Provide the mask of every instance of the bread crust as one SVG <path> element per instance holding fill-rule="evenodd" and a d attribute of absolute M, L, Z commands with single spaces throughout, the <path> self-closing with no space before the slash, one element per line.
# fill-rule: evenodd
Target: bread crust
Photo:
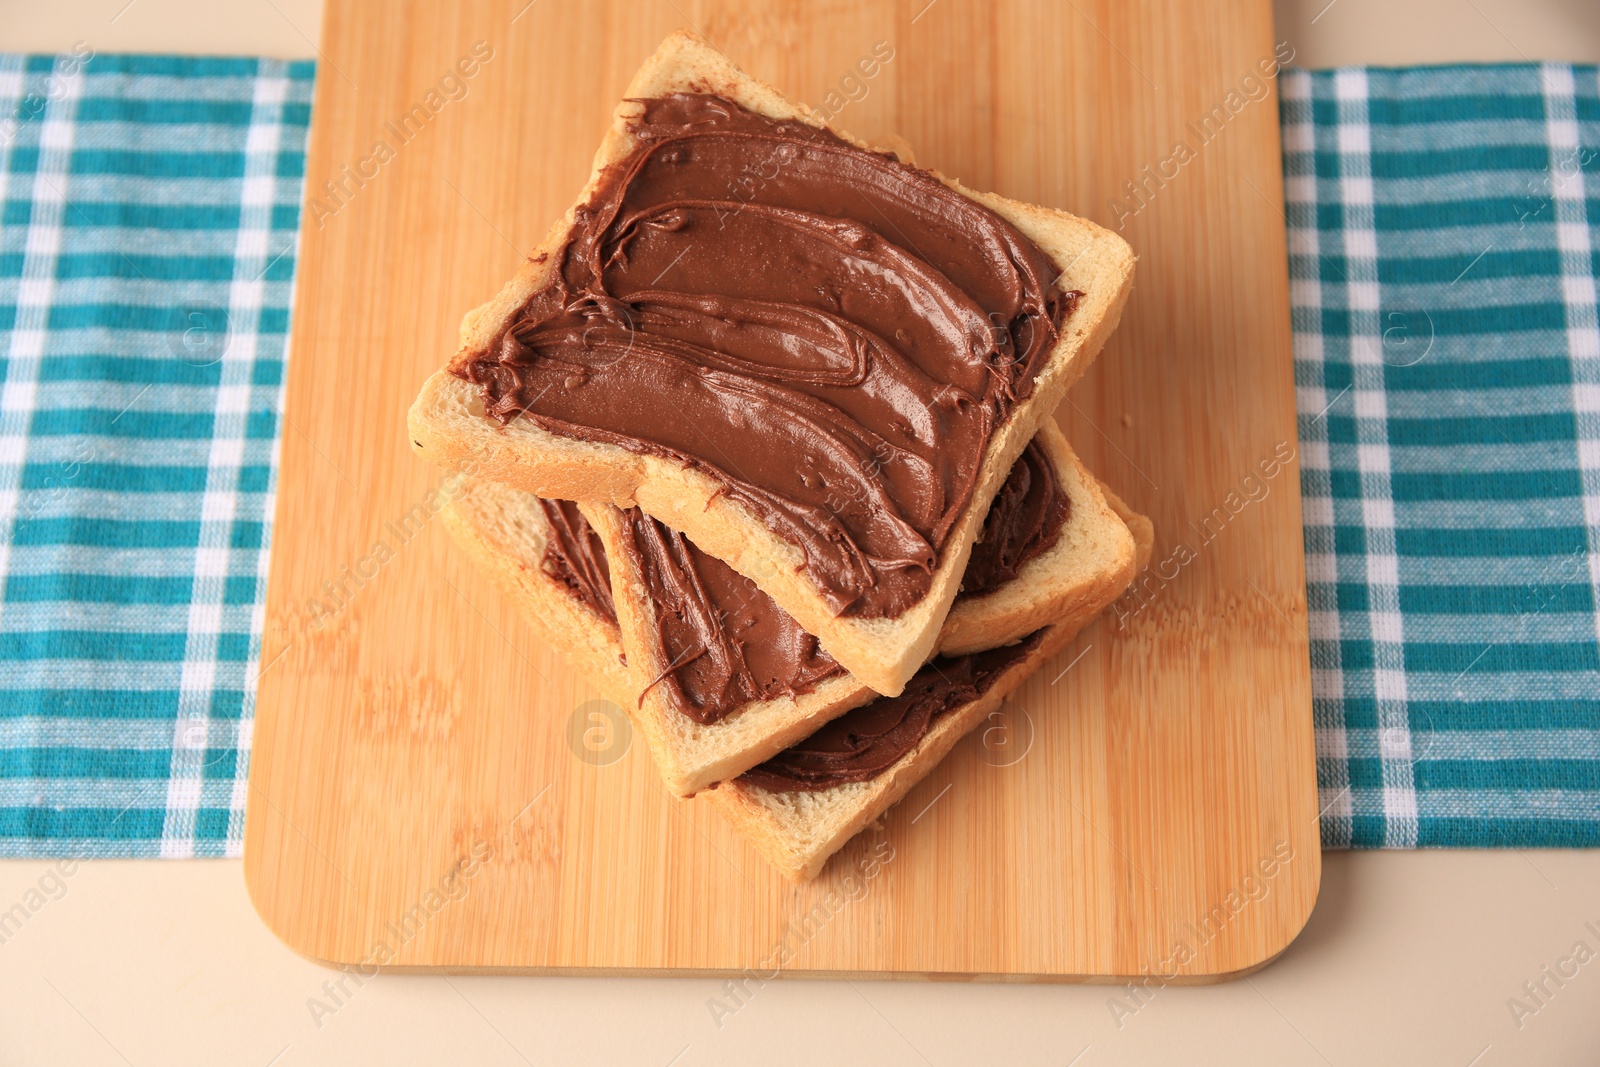
<path fill-rule="evenodd" d="M 1060 285 L 1084 293 L 1026 398 L 990 439 L 970 503 L 951 531 L 927 595 L 895 620 L 837 617 L 803 569 L 803 550 L 775 535 L 744 506 L 720 492 L 713 477 L 670 459 L 550 434 L 522 418 L 504 427 L 485 416 L 479 388 L 444 370 L 427 379 L 407 418 L 415 450 L 448 469 L 473 468 L 482 476 L 541 496 L 642 508 L 751 579 L 818 639 L 854 676 L 877 692 L 896 696 L 933 650 L 991 501 L 1024 446 L 1051 414 L 1068 387 L 1081 376 L 1118 322 L 1129 288 L 1135 258 L 1125 242 L 1109 231 L 1069 214 L 967 189 L 958 182 L 931 171 L 953 189 L 990 208 L 1016 226 L 1062 268 Z M 605 166 L 627 156 L 635 145 L 626 125 L 641 113 L 637 100 L 683 91 L 718 93 L 761 115 L 824 127 L 822 116 L 740 71 L 697 35 L 681 31 L 669 36 L 635 76 L 598 150 L 590 178 L 574 207 L 588 201 Z M 491 342 L 505 322 L 552 277 L 576 212 L 570 208 L 530 259 L 492 300 L 466 317 L 453 367 L 459 367 Z M 871 147 L 831 126 L 834 134 L 861 148 Z"/>

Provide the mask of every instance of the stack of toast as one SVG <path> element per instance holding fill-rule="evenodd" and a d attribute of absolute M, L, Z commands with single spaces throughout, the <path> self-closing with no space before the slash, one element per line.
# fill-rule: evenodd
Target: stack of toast
<path fill-rule="evenodd" d="M 534 255 L 494 299 L 465 318 L 457 356 L 425 383 L 408 419 L 413 446 L 428 460 L 468 476 L 444 512 L 451 535 L 568 661 L 629 714 L 671 793 L 708 798 L 789 879 L 811 879 L 851 837 L 880 817 L 1018 686 L 1123 592 L 1150 554 L 1154 531 L 1082 466 L 1053 420 L 1054 409 L 1115 328 L 1131 281 L 1133 254 L 1115 234 L 1067 214 L 981 193 L 851 138 L 737 69 L 695 34 L 671 35 L 635 77 L 598 152 L 588 186 Z"/>

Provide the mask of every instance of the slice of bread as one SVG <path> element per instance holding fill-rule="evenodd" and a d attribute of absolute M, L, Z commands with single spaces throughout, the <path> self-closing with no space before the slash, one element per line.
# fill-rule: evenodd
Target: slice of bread
<path fill-rule="evenodd" d="M 1086 615 L 1057 622 L 1046 629 L 1038 646 L 1002 673 L 978 699 L 944 713 L 911 751 L 873 779 L 814 791 L 771 792 L 737 777 L 704 794 L 780 873 L 796 883 L 816 878 L 832 855 L 896 804 L 952 750 L 957 742 L 978 725 L 1010 694 L 1094 619 L 1100 608 Z M 1136 567 L 1143 569 L 1153 549 L 1153 527 L 1137 515 L 1131 525 L 1136 541 Z"/>
<path fill-rule="evenodd" d="M 896 694 L 932 653 L 991 501 L 1019 454 L 1099 350 L 1119 320 L 1135 261 L 1127 244 L 1110 231 L 1070 214 L 972 191 L 940 175 L 949 187 L 995 211 L 1033 241 L 1062 270 L 1058 286 L 1082 294 L 1027 397 L 991 436 L 971 498 L 947 536 L 927 595 L 896 618 L 839 617 L 806 572 L 801 548 L 775 535 L 756 515 L 722 492 L 713 477 L 676 460 L 551 434 L 520 418 L 503 426 L 485 414 L 480 388 L 444 370 L 427 380 L 408 416 L 414 448 L 434 462 L 550 498 L 640 507 L 752 580 L 809 631 L 859 680 L 879 693 Z M 737 69 L 701 38 L 682 31 L 669 36 L 635 76 L 599 149 L 589 181 L 576 204 L 587 202 L 604 167 L 628 156 L 636 144 L 627 124 L 642 112 L 637 100 L 681 92 L 715 93 L 763 116 L 824 127 L 823 117 Z M 451 365 L 459 367 L 487 348 L 510 318 L 553 277 L 576 213 L 571 208 L 498 296 L 463 320 L 461 349 Z M 832 131 L 853 145 L 870 147 L 838 130 Z"/>
<path fill-rule="evenodd" d="M 556 648 L 573 668 L 593 682 L 609 700 L 630 711 L 638 704 L 639 692 L 625 663 L 624 649 L 616 623 L 573 595 L 569 587 L 545 568 L 545 553 L 553 533 L 537 499 L 497 483 L 463 480 L 441 512 L 448 531 L 482 572 L 510 597 L 539 635 Z"/>
<path fill-rule="evenodd" d="M 824 723 L 875 698 L 879 694 L 850 674 L 827 679 L 810 692 L 746 704 L 716 723 L 702 724 L 681 713 L 663 687 L 651 685 L 665 673 L 671 661 L 656 625 L 656 610 L 633 555 L 622 548 L 629 534 L 623 513 L 607 505 L 579 505 L 607 548 L 617 613 L 635 689 L 644 697 L 629 710 L 647 741 L 668 790 L 685 797 L 738 775 L 811 734 Z M 1082 465 L 1052 419 L 1041 428 L 1039 436 L 1071 505 L 1055 546 L 1024 564 L 1012 580 L 982 596 L 959 596 L 945 622 L 938 649 L 948 655 L 993 648 L 1013 642 L 1049 624 L 1086 622 L 1119 596 L 1136 574 L 1136 540 L 1101 486 Z"/>

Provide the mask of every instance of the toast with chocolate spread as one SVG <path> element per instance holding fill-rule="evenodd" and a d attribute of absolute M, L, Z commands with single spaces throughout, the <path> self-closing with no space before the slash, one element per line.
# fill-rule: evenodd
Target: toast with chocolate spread
<path fill-rule="evenodd" d="M 831 719 L 873 700 L 878 694 L 851 675 L 754 583 L 638 509 L 580 505 L 606 549 L 622 641 L 639 701 L 630 709 L 670 791 L 684 797 L 736 776 L 799 741 Z M 1084 469 L 1052 419 L 1018 460 L 989 510 L 982 537 L 973 550 L 960 594 L 945 621 L 938 649 L 945 655 L 988 649 L 1018 640 L 1048 624 L 1091 618 L 1119 595 L 1135 575 L 1136 541 L 1128 526 L 1148 521 L 1131 513 L 1126 523 L 1096 480 Z"/>
<path fill-rule="evenodd" d="M 695 34 L 672 34 L 633 79 L 579 200 L 497 297 L 464 320 L 461 347 L 447 369 L 428 379 L 408 417 L 412 442 L 425 457 L 544 497 L 641 508 L 753 581 L 859 680 L 880 693 L 897 694 L 933 652 L 991 502 L 1025 447 L 1116 326 L 1129 288 L 1134 256 L 1116 234 L 1066 213 L 975 192 L 826 127 L 819 115 L 739 71 Z"/>

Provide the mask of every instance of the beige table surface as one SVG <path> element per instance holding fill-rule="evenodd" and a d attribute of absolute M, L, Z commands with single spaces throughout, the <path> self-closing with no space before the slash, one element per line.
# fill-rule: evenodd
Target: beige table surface
<path fill-rule="evenodd" d="M 639 1063 L 654 1067 L 774 1063 L 943 1064 L 995 1062 L 1099 1067 L 1106 1064 L 1437 1064 L 1446 1067 L 1497 1067 L 1505 1064 L 1600 1065 L 1600 958 L 1584 966 L 1518 1026 L 1506 1003 L 1584 941 L 1599 950 L 1600 852 L 1328 853 L 1320 901 L 1303 935 L 1276 964 L 1249 979 L 1218 987 L 1159 989 L 1137 1009 L 1121 988 L 794 981 L 769 983 L 719 1029 L 706 1002 L 723 994 L 721 981 L 703 980 L 381 977 L 339 993 L 334 1013 L 313 1015 L 310 1002 L 336 1003 L 324 985 L 341 976 L 294 956 L 265 929 L 250 907 L 237 861 L 146 861 L 81 863 L 22 929 L 0 946 L 0 1067 L 24 1064 L 238 1064 L 253 1067 L 365 1063 Z M 1278 0 L 1279 35 L 1295 45 L 1302 66 L 1542 59 L 1600 61 L 1600 1 L 1565 0 Z M 87 40 L 99 51 L 225 52 L 313 57 L 321 15 L 316 0 L 2 0 L 0 50 L 53 51 Z M 34 861 L 0 861 L 0 913 L 37 886 L 53 865 Z"/>

